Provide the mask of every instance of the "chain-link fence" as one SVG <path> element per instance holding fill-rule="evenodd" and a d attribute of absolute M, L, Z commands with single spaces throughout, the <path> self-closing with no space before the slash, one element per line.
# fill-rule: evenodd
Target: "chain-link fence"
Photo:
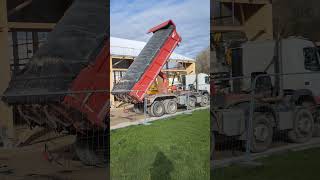
<path fill-rule="evenodd" d="M 211 107 L 211 159 L 212 177 L 223 178 L 223 167 L 236 163 L 257 164 L 253 162 L 257 158 L 267 156 L 271 154 L 287 151 L 297 148 L 302 149 L 318 145 L 320 142 L 317 137 L 319 136 L 319 100 L 317 95 L 319 94 L 318 79 L 319 74 L 316 72 L 311 72 L 279 74 L 253 73 L 251 77 L 233 77 L 221 76 L 221 73 L 217 74 L 213 74 L 212 83 L 216 92 L 213 92 Z"/>
<path fill-rule="evenodd" d="M 193 110 L 201 108 L 208 108 L 209 102 L 209 92 L 181 87 L 181 89 L 173 89 L 176 93 L 166 94 L 146 92 L 145 96 L 142 101 L 122 102 L 121 105 L 115 108 L 111 108 L 110 93 L 117 93 L 123 94 L 136 93 L 141 93 L 137 91 L 110 92 L 108 89 L 98 89 L 94 90 L 90 89 L 75 91 L 61 91 L 43 92 L 43 91 L 7 93 L 1 96 L 2 100 L 10 106 L 14 108 L 13 128 L 14 134 L 13 138 L 8 139 L 7 129 L 2 129 L 1 141 L 5 142 L 12 141 L 9 143 L 3 143 L 4 149 L 9 149 L 18 154 L 17 158 L 10 160 L 10 168 L 19 169 L 19 164 L 34 161 L 35 166 L 18 174 L 15 173 L 8 175 L 8 178 L 15 177 L 23 177 L 34 173 L 33 177 L 46 174 L 52 176 L 61 171 L 69 173 L 70 179 L 77 179 L 72 174 L 83 171 L 87 174 L 95 173 L 100 177 L 108 177 L 110 165 L 110 148 L 122 147 L 124 141 L 127 141 L 131 131 L 128 127 L 134 125 L 149 125 L 154 121 L 161 119 L 168 119 L 179 114 L 192 113 Z M 109 130 L 114 131 L 120 129 L 129 132 L 119 136 L 110 144 L 109 134 Z M 27 159 L 21 158 L 19 154 L 26 154 Z M 4 121 L 11 121 L 4 117 Z M 28 153 L 24 152 L 28 149 Z M 40 166 L 40 170 L 36 168 Z"/>
<path fill-rule="evenodd" d="M 109 90 L 102 89 L 94 90 L 89 89 L 79 91 L 64 91 L 40 92 L 35 90 L 34 93 L 19 92 L 13 93 L 6 93 L 1 97 L 4 102 L 9 102 L 8 105 L 13 108 L 13 120 L 2 116 L 2 122 L 13 121 L 13 129 L 2 128 L 1 137 L 1 142 L 8 142 L 8 134 L 5 133 L 13 130 L 13 135 L 9 143 L 3 143 L 3 151 L 10 149 L 8 154 L 2 153 L 4 157 L 15 156 L 2 163 L 13 172 L 6 175 L 9 179 L 22 178 L 37 178 L 41 179 L 40 176 L 47 176 L 48 178 L 59 177 L 74 179 L 82 179 L 93 173 L 96 177 L 105 178 L 109 178 L 109 161 L 110 157 L 109 148 L 109 138 L 110 104 L 109 100 L 110 94 Z M 81 177 L 77 177 L 79 173 L 84 175 Z M 67 174 L 61 173 L 61 171 L 68 172 Z M 29 167 L 27 170 L 24 166 Z M 30 162 L 33 166 L 29 166 Z"/>

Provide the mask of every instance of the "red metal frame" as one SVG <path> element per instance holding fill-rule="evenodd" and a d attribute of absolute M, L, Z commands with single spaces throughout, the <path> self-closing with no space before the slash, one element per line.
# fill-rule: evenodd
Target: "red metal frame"
<path fill-rule="evenodd" d="M 85 114 L 90 121 L 95 125 L 102 126 L 104 125 L 103 121 L 104 121 L 108 112 L 109 106 L 110 93 L 106 91 L 110 88 L 109 78 L 110 58 L 109 43 L 109 39 L 107 39 L 103 48 L 97 57 L 96 60 L 87 67 L 83 69 L 73 82 L 70 91 L 86 91 L 90 90 L 95 91 L 102 91 L 104 92 L 82 93 L 78 93 L 67 95 L 64 99 L 63 104 L 67 106 L 67 107 L 71 107 Z"/>
<path fill-rule="evenodd" d="M 177 32 L 175 27 L 173 31 L 164 44 L 161 48 L 156 56 L 153 61 L 142 76 L 140 80 L 136 83 L 132 89 L 132 92 L 129 93 L 130 96 L 136 100 L 134 101 L 143 102 L 143 98 L 145 97 L 147 91 L 156 78 L 159 74 L 161 70 L 178 44 L 182 40 L 179 34 Z M 172 26 L 176 27 L 172 20 L 169 20 L 149 30 L 148 33 L 153 32 L 153 33 L 169 25 L 174 25 Z"/>
<path fill-rule="evenodd" d="M 174 27 L 176 27 L 175 23 L 171 20 L 169 20 L 167 21 L 162 23 L 152 28 L 147 32 L 150 33 L 152 32 L 153 33 L 169 25 L 174 25 Z"/>

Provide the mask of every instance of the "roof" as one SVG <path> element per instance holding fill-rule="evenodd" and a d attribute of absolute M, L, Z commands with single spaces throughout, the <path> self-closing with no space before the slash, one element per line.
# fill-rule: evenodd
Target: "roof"
<path fill-rule="evenodd" d="M 111 55 L 128 56 L 137 57 L 143 48 L 146 44 L 146 42 L 131 40 L 120 38 L 115 37 L 111 37 L 110 39 L 110 43 Z M 172 53 L 169 59 L 171 60 L 182 61 L 195 61 L 195 59 L 190 58 L 176 53 Z"/>

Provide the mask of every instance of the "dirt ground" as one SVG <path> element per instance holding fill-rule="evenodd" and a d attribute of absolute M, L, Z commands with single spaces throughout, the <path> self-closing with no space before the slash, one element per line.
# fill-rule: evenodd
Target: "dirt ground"
<path fill-rule="evenodd" d="M 123 124 L 135 122 L 139 122 L 140 123 L 144 122 L 145 118 L 145 116 L 143 113 L 139 114 L 135 113 L 133 110 L 133 105 L 127 105 L 127 106 L 120 108 L 112 108 L 110 112 L 110 123 L 111 129 L 116 126 Z M 184 108 L 179 108 L 177 112 L 181 112 L 187 110 Z M 147 113 L 146 118 L 152 118 Z M 154 116 L 153 118 L 155 118 Z M 161 119 L 160 117 L 159 119 Z"/>
<path fill-rule="evenodd" d="M 83 165 L 80 161 L 76 159 L 72 144 L 75 138 L 74 136 L 55 136 L 52 134 L 46 135 L 40 140 L 36 140 L 29 145 L 22 147 L 3 149 L 5 148 L 0 149 L 0 180 L 88 180 L 89 178 L 93 180 L 107 179 L 108 175 L 106 167 L 95 167 Z"/>
<path fill-rule="evenodd" d="M 133 111 L 133 106 L 128 106 L 120 108 L 115 108 L 111 109 L 110 114 L 111 115 L 110 122 L 110 126 L 112 127 L 119 124 L 129 122 L 141 121 L 145 118 L 144 115 L 145 114 L 138 114 Z M 149 117 L 148 115 L 147 117 Z"/>

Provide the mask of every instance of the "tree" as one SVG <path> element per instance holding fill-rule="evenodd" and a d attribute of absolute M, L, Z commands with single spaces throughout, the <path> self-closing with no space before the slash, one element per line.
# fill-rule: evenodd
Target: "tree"
<path fill-rule="evenodd" d="M 199 53 L 196 57 L 196 73 L 204 73 L 209 74 L 210 72 L 210 49 L 208 46 L 207 48 Z"/>

